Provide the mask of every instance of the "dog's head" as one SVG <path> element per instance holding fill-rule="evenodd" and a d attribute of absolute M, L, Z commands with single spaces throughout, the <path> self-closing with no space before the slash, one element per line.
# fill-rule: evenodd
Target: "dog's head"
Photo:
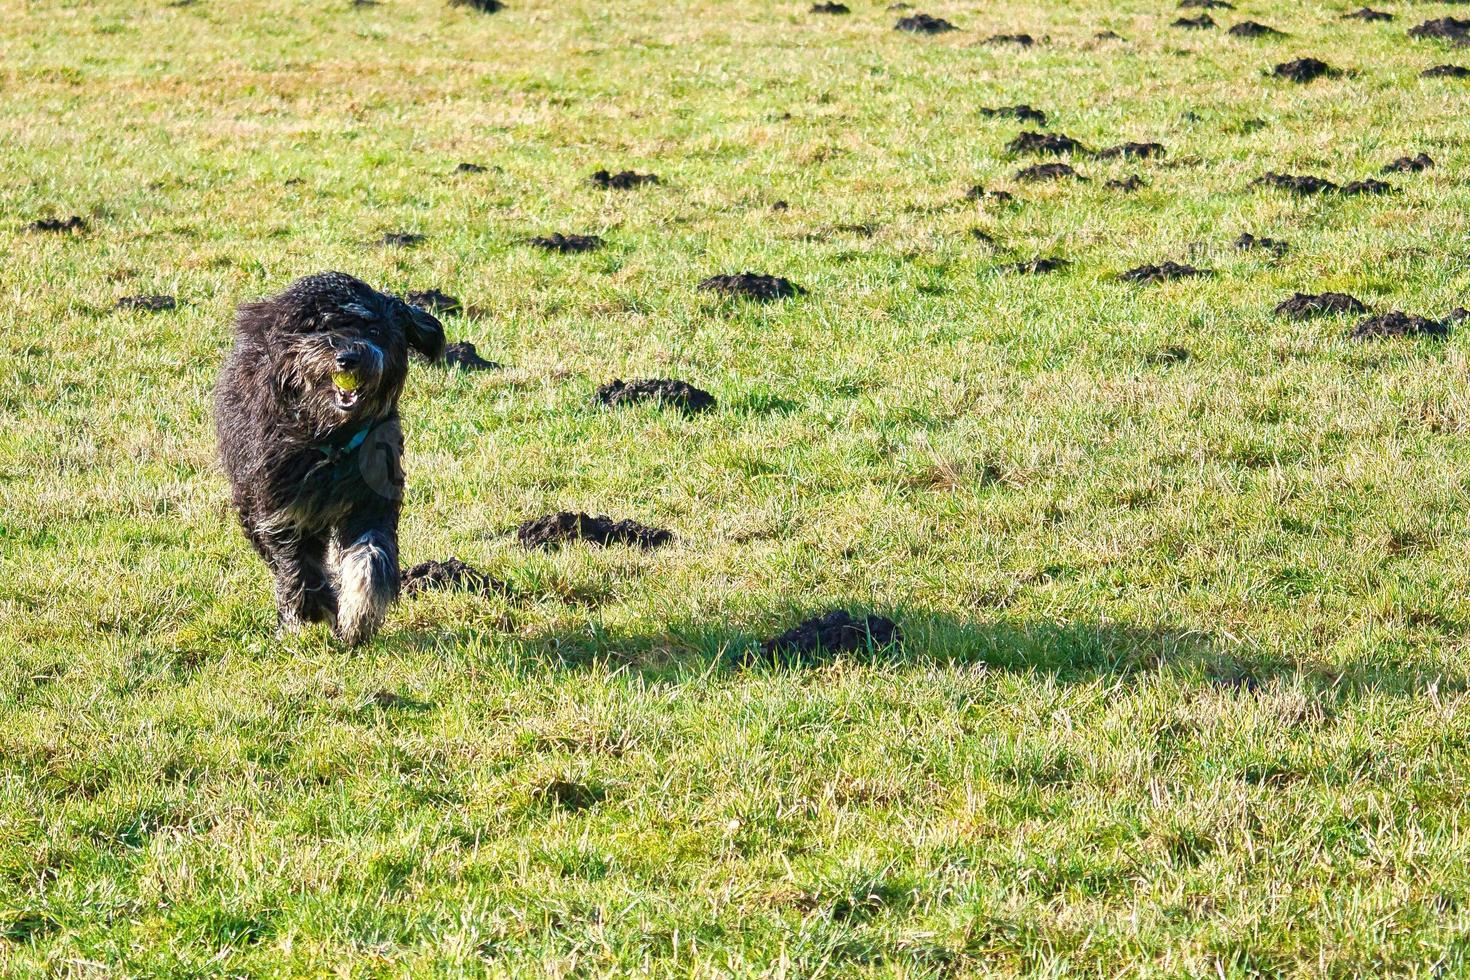
<path fill-rule="evenodd" d="M 267 362 L 273 391 L 298 420 L 321 434 L 355 421 L 381 418 L 396 404 L 406 375 L 410 347 L 434 361 L 442 355 L 445 339 L 442 325 L 430 313 L 376 290 L 352 276 L 336 271 L 301 278 L 275 297 L 241 307 L 236 330 L 255 341 Z"/>

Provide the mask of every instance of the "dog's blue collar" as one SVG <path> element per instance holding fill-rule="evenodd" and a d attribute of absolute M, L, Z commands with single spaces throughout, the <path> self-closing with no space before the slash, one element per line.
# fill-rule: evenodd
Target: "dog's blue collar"
<path fill-rule="evenodd" d="M 319 445 L 314 447 L 319 451 L 333 464 L 339 463 L 350 456 L 360 448 L 373 428 L 380 424 L 381 418 L 370 421 L 359 429 L 343 446 Z"/>

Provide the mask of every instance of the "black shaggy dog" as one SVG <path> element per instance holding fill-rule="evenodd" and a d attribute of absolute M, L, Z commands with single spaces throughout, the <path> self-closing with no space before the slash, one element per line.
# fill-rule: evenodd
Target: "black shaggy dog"
<path fill-rule="evenodd" d="M 357 645 L 373 636 L 400 587 L 397 530 L 404 478 L 401 464 L 402 440 L 397 404 L 406 376 L 410 347 L 436 360 L 446 344 L 442 326 L 435 317 L 344 273 L 328 272 L 301 278 L 277 296 L 240 306 L 235 324 L 235 345 L 222 370 L 215 392 L 215 419 L 221 457 L 245 534 L 273 571 L 279 627 L 289 632 L 308 622 L 328 622 L 343 641 Z"/>

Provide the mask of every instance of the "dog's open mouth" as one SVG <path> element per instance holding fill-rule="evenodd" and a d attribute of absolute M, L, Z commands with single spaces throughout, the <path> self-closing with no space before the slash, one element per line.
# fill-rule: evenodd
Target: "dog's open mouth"
<path fill-rule="evenodd" d="M 345 412 L 350 410 L 358 403 L 360 395 L 358 390 L 360 382 L 357 376 L 349 372 L 337 372 L 332 378 L 334 401 L 337 408 Z"/>

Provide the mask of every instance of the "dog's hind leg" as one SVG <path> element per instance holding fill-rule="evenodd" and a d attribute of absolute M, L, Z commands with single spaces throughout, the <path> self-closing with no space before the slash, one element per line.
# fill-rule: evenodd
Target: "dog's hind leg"
<path fill-rule="evenodd" d="M 397 597 L 399 586 L 398 548 L 395 529 L 382 525 L 373 526 L 349 525 L 339 533 L 340 561 L 338 572 L 338 608 L 336 631 L 339 638 L 348 644 L 357 645 L 370 639 L 381 625 L 391 602 Z"/>

